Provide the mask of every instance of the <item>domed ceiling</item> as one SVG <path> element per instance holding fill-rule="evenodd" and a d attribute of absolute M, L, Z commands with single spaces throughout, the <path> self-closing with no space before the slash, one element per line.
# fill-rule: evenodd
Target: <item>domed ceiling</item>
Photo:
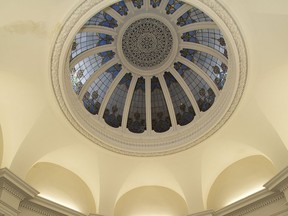
<path fill-rule="evenodd" d="M 212 134 L 228 119 L 240 98 L 244 84 L 239 84 L 239 80 L 244 78 L 245 74 L 237 64 L 240 58 L 237 49 L 232 49 L 235 45 L 234 37 L 225 24 L 213 11 L 212 15 L 219 21 L 215 22 L 211 17 L 196 6 L 175 0 L 127 0 L 118 2 L 99 11 L 83 23 L 78 21 L 78 29 L 70 32 L 70 40 L 64 41 L 70 45 L 65 54 L 65 65 L 61 68 L 62 72 L 61 94 L 60 105 L 65 103 L 64 110 L 69 120 L 80 132 L 99 145 L 116 152 L 124 154 L 140 156 L 153 156 L 174 153 L 188 148 L 198 143 Z"/>

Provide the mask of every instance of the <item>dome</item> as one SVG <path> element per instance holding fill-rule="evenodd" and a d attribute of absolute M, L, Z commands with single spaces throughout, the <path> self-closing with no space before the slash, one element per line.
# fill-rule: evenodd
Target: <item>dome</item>
<path fill-rule="evenodd" d="M 61 84 L 70 122 L 82 133 L 97 144 L 113 151 L 131 155 L 152 156 L 172 153 L 189 148 L 214 133 L 227 119 L 233 109 L 232 102 L 237 103 L 239 98 L 235 100 L 235 96 L 239 91 L 239 83 L 240 71 L 236 64 L 238 60 L 232 47 L 236 44 L 230 32 L 224 32 L 223 21 L 213 13 L 211 17 L 201 9 L 201 1 L 193 5 L 177 0 L 124 0 L 104 7 L 96 12 L 92 10 L 81 16 L 77 24 L 78 29 L 70 32 L 71 40 L 66 40 L 68 46 L 65 56 L 65 65 L 63 71 L 65 82 Z"/>

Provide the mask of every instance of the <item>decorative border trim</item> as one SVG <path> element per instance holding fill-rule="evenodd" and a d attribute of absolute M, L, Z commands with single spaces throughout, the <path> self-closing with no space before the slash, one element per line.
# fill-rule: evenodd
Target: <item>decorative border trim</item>
<path fill-rule="evenodd" d="M 279 193 L 268 197 L 264 199 L 251 204 L 241 209 L 237 210 L 231 214 L 227 214 L 230 216 L 241 216 L 252 212 L 264 207 L 272 204 L 280 200 L 285 198 L 284 194 L 283 193 Z"/>
<path fill-rule="evenodd" d="M 239 65 L 240 69 L 239 73 L 238 86 L 233 101 L 221 120 L 207 132 L 204 131 L 204 125 L 197 125 L 197 130 L 200 137 L 191 143 L 173 148 L 173 144 L 176 140 L 187 143 L 191 138 L 191 134 L 185 134 L 180 132 L 177 139 L 169 137 L 170 141 L 163 141 L 158 145 L 155 148 L 154 152 L 134 152 L 117 148 L 101 141 L 95 137 L 82 127 L 79 122 L 76 121 L 66 104 L 61 91 L 61 86 L 59 76 L 60 57 L 64 50 L 63 49 L 65 43 L 70 33 L 75 25 L 79 20 L 79 18 L 83 16 L 92 8 L 104 0 L 87 0 L 80 4 L 77 8 L 66 20 L 57 38 L 53 49 L 51 61 L 51 76 L 54 92 L 58 103 L 62 111 L 66 117 L 73 126 L 77 130 L 87 138 L 102 147 L 117 153 L 126 155 L 143 157 L 152 156 L 160 156 L 173 154 L 182 151 L 186 150 L 205 140 L 219 130 L 229 119 L 234 112 L 242 97 L 247 77 L 247 55 L 243 37 L 233 18 L 221 4 L 218 0 L 197 0 L 198 2 L 203 4 L 210 8 L 224 23 L 229 30 L 233 38 L 236 45 L 239 56 Z M 105 128 L 101 135 L 101 136 L 109 138 L 112 142 L 116 142 L 124 144 L 128 147 L 129 145 L 133 150 L 133 144 L 116 138 L 108 134 L 105 134 Z M 168 151 L 162 150 L 163 145 L 171 148 Z M 218 109 L 214 109 L 215 112 L 219 113 L 222 107 L 218 106 Z M 163 139 L 162 135 L 155 138 Z M 228 98 L 222 101 L 227 103 Z M 188 0 L 183 1 L 189 4 Z M 111 4 L 116 1 L 111 0 Z M 86 121 L 84 118 L 80 121 Z M 207 115 L 206 117 L 211 117 Z"/>
<path fill-rule="evenodd" d="M 21 201 L 25 199 L 27 196 L 27 195 L 18 190 L 17 191 L 17 186 L 16 186 L 6 179 L 2 178 L 0 178 L 0 190 L 5 190 L 9 192 L 11 194 L 17 198 Z"/>
<path fill-rule="evenodd" d="M 24 208 L 31 211 L 35 212 L 42 215 L 49 216 L 68 216 L 64 214 L 62 214 L 47 208 L 34 203 L 29 201 L 24 201 L 20 203 L 20 207 Z"/>

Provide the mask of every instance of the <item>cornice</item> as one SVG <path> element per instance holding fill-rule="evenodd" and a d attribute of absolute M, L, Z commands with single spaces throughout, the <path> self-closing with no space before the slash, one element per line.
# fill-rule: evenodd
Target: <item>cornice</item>
<path fill-rule="evenodd" d="M 50 210 L 53 212 L 57 212 L 58 215 L 78 216 L 85 216 L 85 215 L 81 213 L 66 207 L 58 204 L 56 203 L 41 197 L 38 196 L 28 202 L 31 203 L 28 205 L 37 206 L 46 209 Z"/>
<path fill-rule="evenodd" d="M 62 214 L 47 208 L 40 205 L 34 203 L 30 201 L 24 201 L 20 203 L 20 207 L 27 209 L 30 211 L 32 211 L 39 214 L 47 216 L 65 216 L 65 214 Z"/>
<path fill-rule="evenodd" d="M 0 187 L 8 191 L 15 196 L 22 200 L 25 198 L 31 198 L 36 196 L 39 192 L 33 188 L 9 170 L 6 168 L 2 168 L 4 169 L 0 169 Z"/>
<path fill-rule="evenodd" d="M 233 216 L 241 216 L 255 211 L 264 207 L 272 204 L 280 200 L 285 199 L 285 197 L 283 193 L 277 193 L 265 190 L 263 190 L 251 196 L 247 197 L 247 198 L 236 203 L 226 207 L 220 210 L 215 213 L 215 216 L 222 216 L 226 215 Z"/>
<path fill-rule="evenodd" d="M 282 192 L 287 189 L 288 189 L 288 167 L 287 167 L 280 172 L 273 178 L 265 184 L 264 183 L 264 187 L 270 190 L 274 191 L 278 191 Z"/>

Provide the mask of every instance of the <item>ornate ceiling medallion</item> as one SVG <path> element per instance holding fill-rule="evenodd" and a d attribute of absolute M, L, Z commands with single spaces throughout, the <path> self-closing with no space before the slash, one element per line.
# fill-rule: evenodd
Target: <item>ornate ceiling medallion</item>
<path fill-rule="evenodd" d="M 173 43 L 172 35 L 168 27 L 160 21 L 156 19 L 152 18 L 143 18 L 134 22 L 128 27 L 123 36 L 122 45 L 123 52 L 127 60 L 132 64 L 137 67 L 141 69 L 149 69 L 162 64 L 167 58 L 171 51 Z"/>

